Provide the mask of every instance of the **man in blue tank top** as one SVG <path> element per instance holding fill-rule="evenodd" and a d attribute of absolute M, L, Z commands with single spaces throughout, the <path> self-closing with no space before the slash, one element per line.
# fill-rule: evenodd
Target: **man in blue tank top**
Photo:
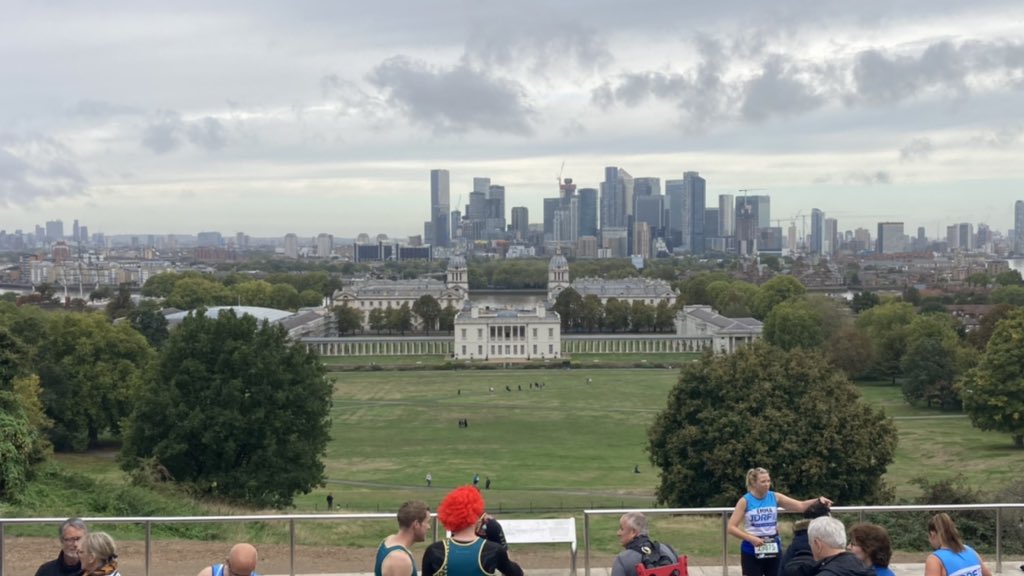
<path fill-rule="evenodd" d="M 430 527 L 430 511 L 426 504 L 420 501 L 408 501 L 401 506 L 397 514 L 399 531 L 383 540 L 377 550 L 374 571 L 375 576 L 417 576 L 416 564 L 409 548 L 415 543 L 423 542 Z"/>

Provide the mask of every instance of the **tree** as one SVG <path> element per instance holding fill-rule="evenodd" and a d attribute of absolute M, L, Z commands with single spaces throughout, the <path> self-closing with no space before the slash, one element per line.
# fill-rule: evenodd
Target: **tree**
<path fill-rule="evenodd" d="M 730 317 L 748 317 L 752 314 L 751 309 L 754 300 L 759 290 L 757 286 L 746 282 L 733 281 L 729 282 L 717 281 L 708 285 L 707 292 L 712 301 L 711 305 L 721 314 Z"/>
<path fill-rule="evenodd" d="M 769 468 L 779 490 L 793 495 L 825 494 L 847 504 L 883 502 L 888 495 L 882 477 L 893 457 L 897 441 L 896 427 L 883 412 L 862 401 L 859 390 L 815 352 L 802 350 L 785 351 L 764 343 L 755 343 L 729 355 L 705 355 L 700 361 L 683 365 L 679 381 L 670 393 L 667 406 L 650 427 L 648 449 L 652 463 L 661 469 L 658 499 L 670 506 L 688 507 L 732 505 L 744 491 L 744 472 L 753 465 Z"/>
<path fill-rule="evenodd" d="M 1000 273 L 995 276 L 994 283 L 1000 286 L 1024 285 L 1024 280 L 1019 270 L 1009 270 Z"/>
<path fill-rule="evenodd" d="M 652 331 L 655 324 L 656 312 L 654 307 L 640 300 L 635 300 L 630 307 L 630 311 L 631 331 L 636 332 L 644 331 L 645 332 Z"/>
<path fill-rule="evenodd" d="M 168 306 L 184 310 L 192 310 L 200 307 L 232 304 L 236 302 L 230 290 L 218 282 L 201 276 L 192 276 L 178 279 L 166 300 Z"/>
<path fill-rule="evenodd" d="M 448 304 L 442 311 L 439 320 L 439 330 L 450 333 L 454 333 L 454 321 L 459 311 L 450 304 Z"/>
<path fill-rule="evenodd" d="M 968 286 L 983 287 L 987 286 L 993 282 L 992 278 L 987 274 L 983 272 L 976 272 L 969 275 L 965 280 L 965 282 Z"/>
<path fill-rule="evenodd" d="M 773 278 L 762 284 L 753 300 L 752 307 L 755 318 L 764 320 L 774 306 L 795 296 L 799 296 L 805 293 L 806 289 L 800 281 L 793 276 L 781 275 Z"/>
<path fill-rule="evenodd" d="M 857 378 L 863 375 L 873 363 L 873 354 L 872 343 L 863 330 L 852 324 L 848 324 L 839 328 L 825 343 L 825 353 L 828 360 L 834 367 L 843 371 L 849 378 Z"/>
<path fill-rule="evenodd" d="M 403 303 L 399 308 L 388 308 L 386 316 L 386 326 L 389 331 L 397 331 L 404 335 L 408 331 L 412 329 L 412 311 L 407 303 Z"/>
<path fill-rule="evenodd" d="M 1017 310 L 998 323 L 978 366 L 969 372 L 963 382 L 961 393 L 964 408 L 974 426 L 983 430 L 993 430 L 1010 434 L 1015 447 L 1024 449 L 1024 310 Z"/>
<path fill-rule="evenodd" d="M 38 377 L 29 374 L 29 354 L 26 346 L 4 328 L 0 327 L 0 498 L 5 498 L 15 494 L 28 483 L 33 466 L 47 457 L 50 447 L 42 433 L 50 424 L 43 411 L 39 396 Z"/>
<path fill-rule="evenodd" d="M 602 328 L 604 320 L 604 307 L 601 302 L 600 297 L 594 294 L 589 294 L 583 298 L 580 307 L 580 324 L 583 329 L 589 332 L 593 332 Z"/>
<path fill-rule="evenodd" d="M 605 320 L 605 327 L 609 328 L 613 333 L 622 330 L 627 330 L 630 325 L 630 306 L 628 302 L 619 300 L 613 297 L 608 299 L 605 304 L 605 310 L 604 314 Z"/>
<path fill-rule="evenodd" d="M 234 297 L 234 301 L 242 306 L 271 307 L 273 302 L 273 285 L 263 280 L 249 280 L 231 285 L 229 289 Z"/>
<path fill-rule="evenodd" d="M 114 289 L 108 285 L 104 285 L 106 286 L 99 287 L 91 291 L 88 298 L 90 302 L 112 298 L 114 294 Z"/>
<path fill-rule="evenodd" d="M 894 383 L 901 370 L 900 363 L 907 346 L 907 329 L 916 315 L 912 305 L 905 302 L 887 302 L 863 312 L 857 316 L 856 325 L 867 334 L 872 343 L 874 362 L 870 372 L 879 377 L 891 378 Z"/>
<path fill-rule="evenodd" d="M 412 308 L 413 313 L 420 318 L 424 330 L 429 334 L 431 329 L 435 327 L 440 317 L 441 309 L 439 302 L 432 295 L 424 294 L 415 301 Z"/>
<path fill-rule="evenodd" d="M 338 333 L 343 335 L 347 333 L 362 329 L 363 319 L 363 313 L 359 310 L 353 308 L 347 305 L 336 307 L 335 311 Z"/>
<path fill-rule="evenodd" d="M 135 404 L 127 425 L 121 463 L 125 470 L 134 470 L 149 458 L 164 466 L 178 482 L 188 483 L 198 492 L 258 506 L 288 506 L 297 492 L 307 493 L 323 481 L 323 457 L 329 437 L 332 387 L 318 358 L 302 344 L 289 339 L 283 327 L 226 311 L 213 320 L 201 312 L 187 317 L 167 341 Z"/>
<path fill-rule="evenodd" d="M 876 293 L 868 291 L 862 291 L 855 294 L 854 295 L 850 302 L 850 307 L 855 314 L 871 308 L 880 304 L 880 299 Z"/>
<path fill-rule="evenodd" d="M 930 407 L 934 402 L 944 409 L 959 408 L 960 400 L 953 385 L 962 369 L 958 364 L 960 343 L 951 317 L 943 314 L 918 315 L 907 329 L 907 349 L 901 360 L 901 370 L 903 374 L 902 389 L 904 397 L 908 403 L 915 404 L 923 401 Z"/>
<path fill-rule="evenodd" d="M 675 311 L 667 301 L 663 300 L 658 303 L 655 309 L 655 321 L 654 330 L 657 332 L 670 332 L 674 329 Z"/>
<path fill-rule="evenodd" d="M 40 284 L 35 287 L 35 292 L 38 293 L 44 302 L 49 302 L 55 297 L 56 293 L 55 289 L 52 284 L 45 282 Z"/>
<path fill-rule="evenodd" d="M 388 313 L 383 308 L 374 308 L 369 312 L 368 321 L 370 329 L 375 330 L 379 335 L 382 329 L 387 328 Z"/>
<path fill-rule="evenodd" d="M 106 307 L 107 316 L 112 320 L 126 316 L 136 307 L 132 300 L 130 288 L 127 284 L 121 284 L 111 298 Z"/>
<path fill-rule="evenodd" d="M 998 304 L 1005 303 L 1017 307 L 1024 307 L 1024 286 L 1016 285 L 1009 285 L 994 289 L 991 293 L 989 301 L 993 304 Z"/>
<path fill-rule="evenodd" d="M 55 423 L 50 435 L 56 449 L 80 452 L 96 445 L 101 433 L 120 438 L 122 420 L 128 415 L 142 378 L 148 369 L 154 354 L 146 339 L 127 323 L 112 325 L 101 315 L 59 313 L 47 320 L 45 344 L 38 351 L 38 369 L 42 390 L 41 396 L 47 415 Z"/>
<path fill-rule="evenodd" d="M 299 308 L 302 303 L 300 295 L 294 286 L 282 283 L 273 285 L 271 291 L 271 307 L 283 310 L 295 310 Z"/>
<path fill-rule="evenodd" d="M 822 346 L 825 340 L 822 327 L 823 319 L 820 313 L 804 299 L 795 298 L 775 305 L 769 313 L 764 323 L 763 334 L 766 341 L 783 349 L 790 350 L 797 348 L 814 349 Z"/>
<path fill-rule="evenodd" d="M 573 328 L 578 328 L 581 324 L 581 312 L 583 297 L 574 289 L 570 287 L 561 291 L 555 300 L 554 309 L 560 316 L 560 321 L 563 332 L 567 331 Z"/>
<path fill-rule="evenodd" d="M 134 329 L 144 336 L 152 347 L 159 348 L 169 335 L 168 326 L 168 321 L 158 306 L 150 302 L 144 302 L 138 307 L 131 310 L 127 316 L 128 321 Z"/>
<path fill-rule="evenodd" d="M 968 333 L 967 337 L 967 341 L 977 349 L 983 351 L 986 347 L 993 333 L 998 322 L 1010 314 L 1016 308 L 1011 305 L 1003 303 L 995 305 L 989 312 L 982 317 L 977 327 Z"/>

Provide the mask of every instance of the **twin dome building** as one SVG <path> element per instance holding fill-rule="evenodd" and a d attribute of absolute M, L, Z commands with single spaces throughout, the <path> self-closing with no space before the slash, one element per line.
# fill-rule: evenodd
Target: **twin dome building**
<path fill-rule="evenodd" d="M 551 309 L 559 294 L 570 287 L 583 296 L 596 295 L 604 305 L 612 298 L 631 303 L 638 301 L 654 306 L 662 302 L 674 304 L 678 295 L 665 280 L 638 277 L 619 279 L 584 278 L 571 281 L 568 260 L 559 253 L 548 262 L 547 299 L 527 308 L 495 308 L 474 306 L 470 298 L 467 263 L 463 256 L 453 256 L 449 261 L 444 282 L 434 279 L 396 280 L 372 279 L 359 280 L 334 293 L 335 306 L 347 306 L 362 313 L 364 330 L 369 327 L 369 314 L 375 309 L 400 308 L 403 304 L 411 307 L 421 296 L 430 295 L 444 308 L 450 306 L 459 311 L 456 315 L 452 353 L 456 359 L 516 360 L 561 358 L 563 350 L 559 316 Z M 686 306 L 677 317 L 677 334 L 673 336 L 640 336 L 636 338 L 684 338 L 703 342 L 682 347 L 675 345 L 666 351 L 702 349 L 710 344 L 715 350 L 729 351 L 736 344 L 760 337 L 760 323 L 752 319 L 729 319 L 721 316 L 706 306 Z M 414 314 L 414 326 L 421 329 L 419 319 Z M 725 340 L 717 341 L 714 336 L 721 332 Z"/>

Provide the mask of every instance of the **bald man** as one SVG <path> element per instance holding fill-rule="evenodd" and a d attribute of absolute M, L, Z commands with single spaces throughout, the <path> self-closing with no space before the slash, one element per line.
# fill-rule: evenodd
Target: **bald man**
<path fill-rule="evenodd" d="M 216 564 L 207 567 L 200 571 L 197 576 L 259 576 L 255 571 L 258 559 L 258 554 L 256 548 L 250 544 L 246 543 L 240 543 L 233 546 L 230 551 L 227 559 L 224 564 Z"/>

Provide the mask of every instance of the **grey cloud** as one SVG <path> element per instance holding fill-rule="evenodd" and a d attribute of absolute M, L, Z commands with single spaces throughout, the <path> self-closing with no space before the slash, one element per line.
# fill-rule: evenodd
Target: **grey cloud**
<path fill-rule="evenodd" d="M 892 183 L 892 176 L 886 171 L 879 170 L 872 172 L 853 172 L 845 175 L 844 179 L 845 183 L 861 185 L 886 185 Z"/>
<path fill-rule="evenodd" d="M 1019 142 L 1024 132 L 1024 126 L 1018 124 L 1001 127 L 984 134 L 976 136 L 970 140 L 973 145 L 982 145 L 999 149 L 1011 147 Z"/>
<path fill-rule="evenodd" d="M 580 26 L 577 21 L 559 26 L 545 26 L 537 27 L 535 23 L 527 30 L 513 31 L 493 27 L 475 28 L 465 44 L 464 62 L 485 67 L 516 65 L 528 60 L 532 72 L 542 74 L 558 62 L 567 62 L 588 71 L 604 67 L 613 60 L 611 53 L 594 30 Z"/>
<path fill-rule="evenodd" d="M 900 149 L 900 158 L 902 162 L 911 162 L 917 160 L 927 159 L 934 149 L 933 143 L 927 138 L 922 137 L 913 139 L 906 145 Z"/>
<path fill-rule="evenodd" d="M 176 112 L 163 110 L 157 113 L 144 130 L 141 144 L 156 154 L 163 154 L 177 149 L 181 143 L 181 132 L 184 126 L 179 114 Z"/>
<path fill-rule="evenodd" d="M 701 57 L 701 62 L 696 68 L 685 73 L 653 71 L 634 72 L 622 74 L 615 82 L 606 82 L 591 91 L 591 103 L 606 108 L 618 102 L 630 107 L 638 106 L 649 98 L 673 102 L 684 115 L 684 124 L 693 127 L 703 126 L 719 117 L 727 110 L 732 99 L 730 87 L 723 82 L 722 75 L 727 59 L 720 44 L 714 39 L 702 37 L 696 41 Z"/>
<path fill-rule="evenodd" d="M 743 117 L 748 120 L 758 122 L 775 115 L 790 116 L 812 111 L 823 105 L 825 100 L 815 90 L 797 77 L 799 70 L 791 61 L 781 56 L 773 56 L 766 62 L 760 75 L 748 81 L 743 88 L 743 102 L 740 110 Z"/>
<path fill-rule="evenodd" d="M 75 115 L 89 117 L 107 117 L 125 115 L 132 115 L 140 113 L 139 109 L 129 106 L 109 102 L 101 100 L 87 99 L 83 99 L 78 101 L 70 112 Z"/>
<path fill-rule="evenodd" d="M 369 75 L 369 81 L 384 91 L 388 103 L 408 116 L 412 121 L 432 127 L 436 131 L 465 132 L 474 129 L 496 132 L 527 135 L 533 131 L 530 122 L 533 112 L 527 102 L 522 86 L 513 81 L 494 77 L 464 64 L 449 68 L 434 68 L 421 61 L 397 55 L 381 63 Z"/>
<path fill-rule="evenodd" d="M 40 200 L 83 195 L 89 183 L 77 166 L 70 152 L 56 140 L 41 136 L 22 137 L 0 133 L 0 205 L 30 205 Z"/>
<path fill-rule="evenodd" d="M 572 119 L 563 126 L 561 131 L 563 136 L 567 138 L 575 138 L 584 136 L 588 131 L 584 124 L 575 119 Z"/>
<path fill-rule="evenodd" d="M 190 142 L 207 150 L 220 150 L 226 145 L 227 135 L 226 130 L 222 123 L 215 118 L 207 116 L 200 120 L 188 125 L 186 129 L 186 133 Z"/>
<path fill-rule="evenodd" d="M 208 116 L 196 121 L 190 122 L 183 120 L 177 111 L 162 110 L 155 113 L 143 131 L 141 144 L 145 147 L 156 154 L 164 154 L 177 150 L 185 140 L 194 145 L 210 151 L 220 150 L 226 146 L 228 139 L 228 130 L 221 121 L 214 117 Z"/>

